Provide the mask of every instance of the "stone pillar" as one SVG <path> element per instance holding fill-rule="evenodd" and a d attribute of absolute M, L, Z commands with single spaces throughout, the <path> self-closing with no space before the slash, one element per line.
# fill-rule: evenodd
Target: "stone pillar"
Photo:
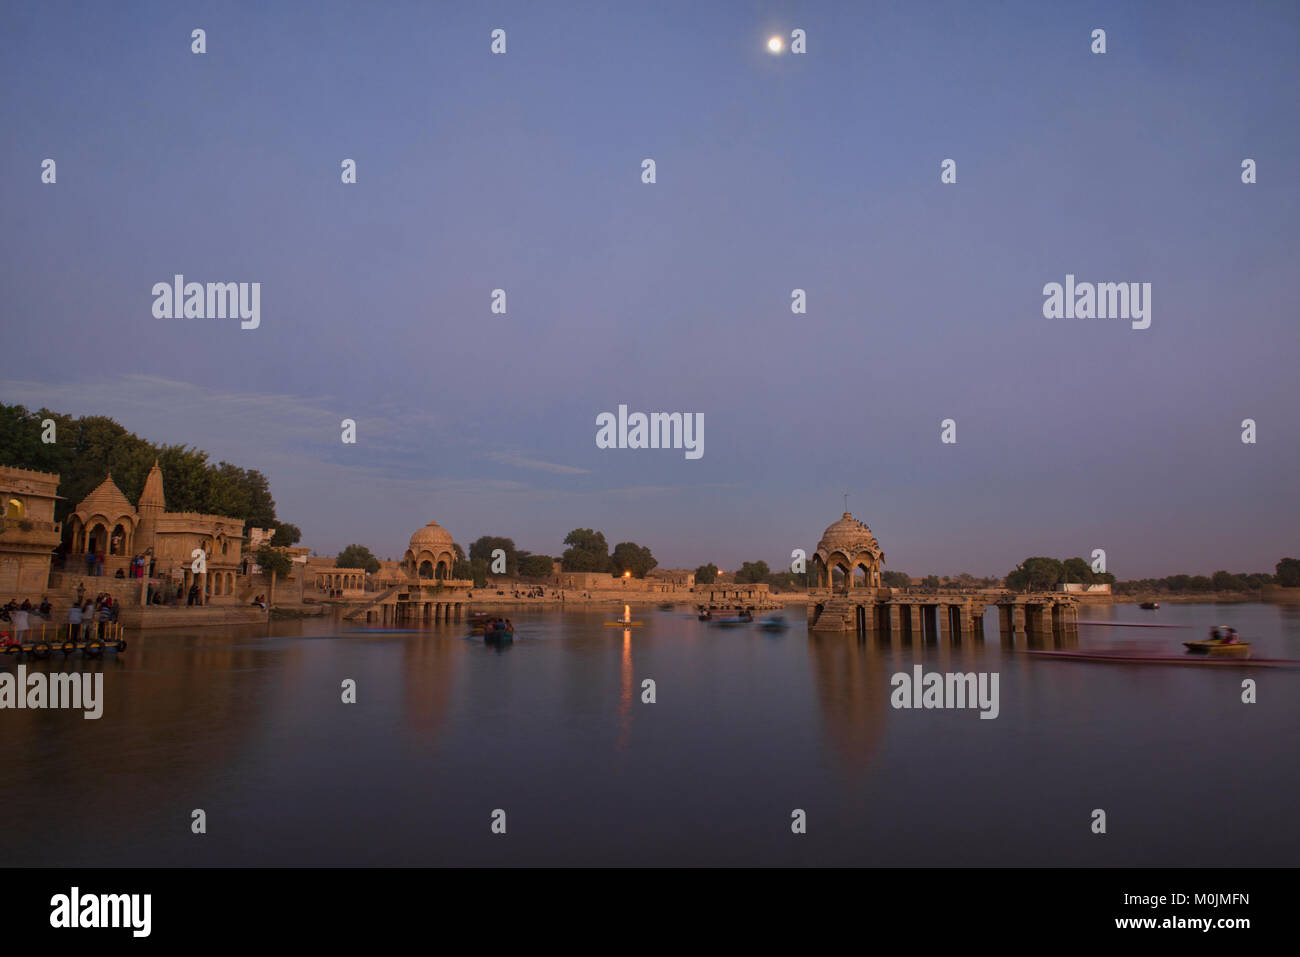
<path fill-rule="evenodd" d="M 891 642 L 899 640 L 902 634 L 901 627 L 901 609 L 899 605 L 891 602 L 889 605 L 889 622 Z"/>
<path fill-rule="evenodd" d="M 914 644 L 923 643 L 924 637 L 924 624 L 921 606 L 913 604 L 909 606 L 912 639 Z"/>
<path fill-rule="evenodd" d="M 1023 604 L 1018 603 L 1012 606 L 1012 616 L 1014 636 L 1017 643 L 1022 643 L 1027 639 L 1026 617 L 1027 607 Z"/>
<path fill-rule="evenodd" d="M 951 627 L 951 617 L 950 604 L 939 603 L 936 607 L 937 630 L 938 640 L 941 645 L 946 645 L 952 640 Z"/>

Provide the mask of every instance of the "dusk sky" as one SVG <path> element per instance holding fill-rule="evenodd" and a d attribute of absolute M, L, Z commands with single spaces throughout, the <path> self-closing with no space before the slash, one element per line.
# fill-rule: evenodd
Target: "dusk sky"
<path fill-rule="evenodd" d="M 0 42 L 0 277 L 5 303 L 0 401 L 111 417 L 152 442 L 185 443 L 269 476 L 279 512 L 322 555 L 355 541 L 397 559 L 414 529 L 435 519 L 464 544 L 485 533 L 511 536 L 521 548 L 557 556 L 574 526 L 649 545 L 662 567 L 786 562 L 848 508 L 878 535 L 889 570 L 1003 575 L 1027 555 L 1086 556 L 1100 546 L 1118 578 L 1271 569 L 1298 552 L 1297 296 L 1300 6 L 1283 3 L 957 3 L 389 3 L 7 4 Z M 180 273 L 190 282 L 261 282 L 261 327 L 243 331 L 236 320 L 154 318 L 152 287 Z M 628 410 L 703 413 L 705 453 L 596 448 L 597 414 Z M 1081 281 L 1151 283 L 1151 328 L 1116 319 L 1045 319 L 1043 286 Z M 769 54 L 766 39 L 806 30 L 807 54 Z M 807 315 L 791 314 L 792 289 L 807 290 Z M 506 289 L 508 314 L 491 314 L 492 289 Z M 340 441 L 342 418 L 357 420 L 357 445 Z M 507 31 L 507 53 L 490 53 L 492 29 Z M 357 184 L 340 183 L 343 159 L 357 161 Z M 957 420 L 956 444 L 940 443 L 943 419 Z M 192 29 L 206 29 L 207 53 L 191 53 Z M 1258 183 L 1242 184 L 1242 159 L 1256 160 Z M 1107 53 L 1089 52 L 1093 29 L 1106 30 Z M 57 161 L 57 183 L 41 183 L 43 159 Z M 641 182 L 642 159 L 655 159 L 657 183 Z M 957 161 L 957 183 L 939 182 L 946 158 Z M 1257 421 L 1258 442 L 1241 442 L 1244 418 Z"/>

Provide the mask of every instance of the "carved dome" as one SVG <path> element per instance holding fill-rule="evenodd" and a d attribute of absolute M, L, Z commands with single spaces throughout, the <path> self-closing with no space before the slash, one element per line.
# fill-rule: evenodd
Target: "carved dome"
<path fill-rule="evenodd" d="M 431 521 L 412 535 L 409 546 L 412 553 L 418 554 L 422 551 L 428 551 L 436 554 L 442 551 L 452 552 L 454 543 L 451 534 L 435 522 Z"/>
<path fill-rule="evenodd" d="M 90 515 L 98 513 L 109 519 L 115 520 L 124 516 L 134 519 L 135 509 L 114 482 L 110 471 L 104 481 L 92 491 L 78 504 L 76 512 Z"/>
<path fill-rule="evenodd" d="M 850 512 L 845 512 L 841 518 L 827 527 L 817 547 L 817 553 L 824 559 L 832 553 L 841 553 L 850 558 L 863 552 L 869 552 L 879 560 L 883 560 L 883 554 L 875 537 L 868 526 L 852 517 Z"/>

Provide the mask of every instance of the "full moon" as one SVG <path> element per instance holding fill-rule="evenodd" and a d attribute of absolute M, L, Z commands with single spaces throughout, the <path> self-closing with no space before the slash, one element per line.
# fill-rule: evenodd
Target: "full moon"
<path fill-rule="evenodd" d="M 769 51 L 776 53 L 780 52 L 782 48 L 782 41 L 780 37 L 772 37 L 767 44 Z"/>

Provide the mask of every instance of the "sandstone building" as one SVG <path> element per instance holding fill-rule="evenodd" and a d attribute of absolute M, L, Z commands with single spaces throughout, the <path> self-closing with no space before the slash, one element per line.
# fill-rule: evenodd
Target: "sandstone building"
<path fill-rule="evenodd" d="M 3 523 L 0 527 L 0 604 L 12 599 L 37 601 L 47 588 L 52 554 L 61 541 L 61 524 L 54 521 L 55 502 L 60 498 L 56 493 L 60 475 L 5 466 L 0 468 L 0 493 L 3 497 Z"/>

